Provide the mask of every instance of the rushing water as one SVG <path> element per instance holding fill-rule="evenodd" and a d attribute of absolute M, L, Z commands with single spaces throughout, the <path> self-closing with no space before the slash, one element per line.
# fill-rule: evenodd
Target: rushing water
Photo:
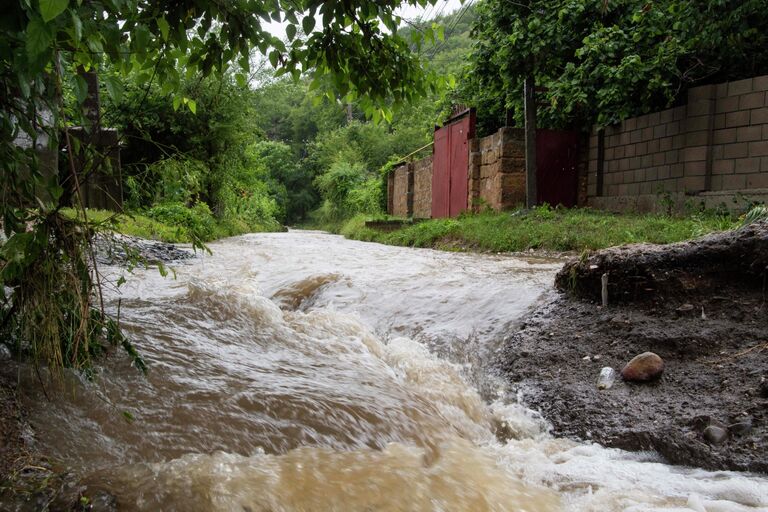
<path fill-rule="evenodd" d="M 103 491 L 115 496 L 120 510 L 353 511 L 468 511 L 757 510 L 768 505 L 768 479 L 736 473 L 715 473 L 664 465 L 653 453 L 629 453 L 552 437 L 538 416 L 515 403 L 515 397 L 485 369 L 506 330 L 549 291 L 559 261 L 448 253 L 365 244 L 311 231 L 241 236 L 212 244 L 213 255 L 176 265 L 176 279 L 163 278 L 154 270 L 136 271 L 119 290 L 107 293 L 106 301 L 151 367 L 145 379 L 118 353 L 106 362 L 94 382 L 75 380 L 69 391 L 51 403 L 32 395 L 32 421 L 47 452 L 64 460 L 83 476 L 89 491 Z"/>

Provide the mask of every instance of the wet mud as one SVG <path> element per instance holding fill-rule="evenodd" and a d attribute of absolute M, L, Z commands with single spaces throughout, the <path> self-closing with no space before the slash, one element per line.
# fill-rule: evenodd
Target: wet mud
<path fill-rule="evenodd" d="M 668 246 L 637 245 L 604 250 L 566 264 L 555 280 L 561 292 L 555 292 L 508 336 L 497 363 L 506 378 L 516 386 L 524 404 L 539 411 L 553 425 L 553 434 L 630 450 L 655 450 L 670 463 L 714 470 L 736 470 L 768 472 L 768 297 L 765 286 L 766 260 L 768 256 L 768 224 L 761 223 L 740 230 Z M 631 358 L 648 350 L 660 355 L 666 364 L 660 380 L 649 383 L 626 383 L 618 373 Z M 599 390 L 596 381 L 603 367 L 612 367 L 618 376 L 611 389 Z M 601 276 L 609 273 L 609 304 L 602 307 Z M 712 437 L 712 431 L 726 435 Z"/>

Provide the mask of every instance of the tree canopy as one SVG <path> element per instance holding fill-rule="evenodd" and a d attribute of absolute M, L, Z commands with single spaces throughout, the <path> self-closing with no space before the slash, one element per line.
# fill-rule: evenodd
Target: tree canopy
<path fill-rule="evenodd" d="M 546 106 L 540 109 L 542 125 L 583 127 L 595 123 L 603 125 L 672 105 L 690 86 L 731 80 L 768 73 L 768 11 L 764 0 L 617 0 L 534 0 L 519 2 L 486 0 L 477 5 L 478 16 L 474 28 L 475 49 L 463 93 L 465 98 L 478 105 L 481 119 L 502 123 L 505 108 L 513 109 L 521 117 L 522 82 L 526 74 L 534 73 L 537 85 L 548 88 L 543 95 Z"/>

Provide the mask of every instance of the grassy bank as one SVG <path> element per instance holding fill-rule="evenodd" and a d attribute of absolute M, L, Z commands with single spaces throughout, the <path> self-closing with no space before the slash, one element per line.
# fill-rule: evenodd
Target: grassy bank
<path fill-rule="evenodd" d="M 267 232 L 281 230 L 280 224 L 274 222 L 266 224 L 256 223 L 247 223 L 239 219 L 229 220 L 218 220 L 209 212 L 196 210 L 192 208 L 156 207 L 145 212 L 128 212 L 118 214 L 108 210 L 87 209 L 87 215 L 90 220 L 102 224 L 108 229 L 127 235 L 173 243 L 209 242 L 220 238 L 254 232 Z M 64 209 L 63 214 L 74 217 L 76 212 L 72 209 Z"/>
<path fill-rule="evenodd" d="M 706 212 L 684 217 L 672 217 L 659 215 L 615 214 L 589 209 L 554 209 L 547 207 L 540 207 L 530 211 L 492 212 L 465 215 L 452 219 L 433 219 L 410 224 L 390 232 L 366 228 L 366 216 L 358 216 L 338 225 L 332 230 L 352 239 L 402 246 L 427 247 L 448 250 L 468 250 L 501 252 L 522 251 L 533 249 L 556 251 L 575 251 L 590 250 L 631 243 L 644 242 L 665 244 L 690 239 L 707 233 L 729 229 L 738 225 L 738 220 L 730 216 Z"/>

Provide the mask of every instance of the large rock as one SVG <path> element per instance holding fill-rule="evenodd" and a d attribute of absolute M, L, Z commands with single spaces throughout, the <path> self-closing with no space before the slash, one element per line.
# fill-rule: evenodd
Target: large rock
<path fill-rule="evenodd" d="M 704 430 L 703 435 L 704 439 L 711 445 L 719 445 L 725 442 L 728 438 L 728 431 L 718 426 L 714 425 L 710 425 Z"/>
<path fill-rule="evenodd" d="M 628 362 L 621 372 L 622 377 L 626 380 L 638 382 L 645 382 L 658 379 L 664 371 L 664 362 L 662 358 L 653 352 L 646 352 L 636 356 Z"/>

